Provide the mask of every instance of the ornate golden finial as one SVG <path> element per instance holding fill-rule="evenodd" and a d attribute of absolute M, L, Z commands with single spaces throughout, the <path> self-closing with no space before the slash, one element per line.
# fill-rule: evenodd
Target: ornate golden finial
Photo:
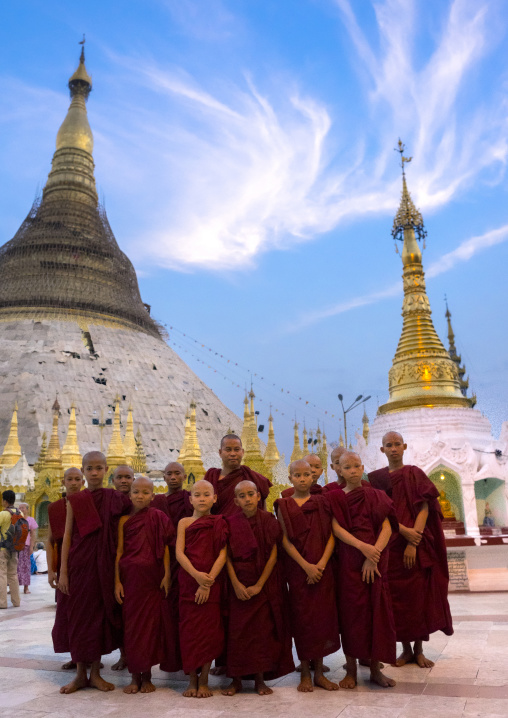
<path fill-rule="evenodd" d="M 206 473 L 203 465 L 197 432 L 196 417 L 196 403 L 192 397 L 190 405 L 190 412 L 188 422 L 186 420 L 186 427 L 182 449 L 184 449 L 184 456 L 180 452 L 179 460 L 183 465 L 188 476 L 192 473 L 197 481 L 201 479 Z"/>
<path fill-rule="evenodd" d="M 60 406 L 57 398 L 52 407 L 53 416 L 52 425 L 52 430 L 49 442 L 45 464 L 46 466 L 50 466 L 56 468 L 62 466 L 62 458 L 58 430 L 59 426 Z"/>
<path fill-rule="evenodd" d="M 80 467 L 82 463 L 82 457 L 80 453 L 77 436 L 76 411 L 74 403 L 72 403 L 71 406 L 67 437 L 61 452 L 63 470 L 65 471 L 69 468 L 74 467 Z"/>
<path fill-rule="evenodd" d="M 38 458 L 33 467 L 35 473 L 37 474 L 45 463 L 47 454 L 47 437 L 46 432 L 43 432 L 41 439 L 41 447 Z"/>
<path fill-rule="evenodd" d="M 424 225 L 423 219 L 420 211 L 416 209 L 406 184 L 405 165 L 412 161 L 412 157 L 404 157 L 403 154 L 405 147 L 399 138 L 398 147 L 395 151 L 399 152 L 401 157 L 402 179 L 402 190 L 400 206 L 394 220 L 392 231 L 392 235 L 394 239 L 403 240 L 405 235 L 406 230 L 412 228 L 416 233 L 418 240 L 424 240 L 427 234 Z"/>
<path fill-rule="evenodd" d="M 302 458 L 303 454 L 300 443 L 299 432 L 299 426 L 295 417 L 294 430 L 294 443 L 292 453 L 290 459 L 291 462 L 296 461 Z"/>
<path fill-rule="evenodd" d="M 93 135 L 87 118 L 86 103 L 92 87 L 92 80 L 86 69 L 84 59 L 84 45 L 83 43 L 78 67 L 69 80 L 68 84 L 72 100 L 65 118 L 57 134 L 56 149 L 77 149 L 82 150 L 91 155 L 93 151 Z M 92 191 L 96 198 L 95 185 Z M 53 178 L 50 173 L 50 187 Z"/>
<path fill-rule="evenodd" d="M 466 370 L 465 365 L 461 365 L 461 357 L 457 352 L 455 344 L 455 338 L 451 322 L 451 313 L 448 307 L 446 295 L 445 296 L 446 311 L 445 316 L 447 320 L 448 330 L 448 335 L 449 347 L 448 352 L 452 361 L 456 364 L 458 373 L 461 393 L 465 397 L 467 397 L 467 393 L 469 386 L 469 379 L 465 377 Z M 473 407 L 476 403 L 476 397 L 470 397 L 471 404 Z"/>
<path fill-rule="evenodd" d="M 470 401 L 461 394 L 458 370 L 437 334 L 432 321 L 430 304 L 426 291 L 422 255 L 415 236 L 415 232 L 424 237 L 423 220 L 412 204 L 403 173 L 403 199 L 395 220 L 393 235 L 403 239 L 402 251 L 404 300 L 402 309 L 403 323 L 402 332 L 389 374 L 389 400 L 377 410 L 382 414 L 422 406 L 471 406 Z M 400 143 L 401 154 L 405 146 Z"/>
<path fill-rule="evenodd" d="M 109 468 L 113 470 L 118 466 L 125 464 L 127 460 L 121 434 L 120 400 L 118 394 L 115 398 L 114 403 L 113 430 L 106 454 Z"/>
<path fill-rule="evenodd" d="M 364 413 L 362 419 L 363 427 L 363 431 L 362 433 L 366 443 L 367 446 L 368 444 L 369 434 L 370 432 L 369 421 L 368 417 L 366 413 L 366 409 L 364 409 Z"/>
<path fill-rule="evenodd" d="M 340 447 L 344 447 L 344 439 L 342 433 L 340 433 L 339 440 L 339 445 Z"/>
<path fill-rule="evenodd" d="M 302 439 L 302 456 L 306 456 L 309 452 L 308 435 L 308 433 L 306 428 L 305 421 L 304 420 L 304 425 Z"/>
<path fill-rule="evenodd" d="M 147 471 L 146 455 L 143 447 L 142 436 L 139 428 L 136 434 L 136 453 L 133 461 L 131 466 L 135 474 L 145 474 Z"/>
<path fill-rule="evenodd" d="M 244 400 L 244 410 L 243 423 L 241 435 L 241 439 L 244 449 L 247 444 L 249 435 L 249 430 L 251 421 L 251 417 L 249 409 L 249 405 L 248 396 L 246 392 Z"/>
<path fill-rule="evenodd" d="M 131 465 L 136 453 L 136 442 L 134 430 L 133 413 L 132 405 L 129 405 L 128 410 L 128 415 L 126 425 L 126 429 L 123 442 L 124 446 L 125 454 L 128 465 Z"/>
<path fill-rule="evenodd" d="M 273 419 L 270 405 L 269 423 L 268 436 L 268 440 L 265 453 L 263 458 L 265 466 L 271 471 L 275 465 L 280 461 L 280 454 L 276 445 L 273 424 Z"/>
<path fill-rule="evenodd" d="M 8 437 L 1 456 L 0 457 L 0 468 L 10 468 L 16 465 L 22 455 L 22 453 L 18 437 L 18 406 L 16 400 L 12 416 Z"/>
<path fill-rule="evenodd" d="M 254 401 L 255 395 L 251 384 L 251 390 L 249 394 L 250 400 L 249 420 L 247 430 L 247 438 L 244 447 L 245 451 L 242 463 L 248 466 L 254 470 L 262 474 L 266 474 L 266 466 L 264 465 L 263 458 L 261 451 L 261 444 L 259 439 L 257 421 L 257 416 L 255 412 Z"/>
<path fill-rule="evenodd" d="M 327 439 L 325 431 L 323 430 L 321 445 L 321 447 L 318 453 L 320 459 L 323 467 L 325 484 L 329 483 L 328 482 L 328 454 Z"/>

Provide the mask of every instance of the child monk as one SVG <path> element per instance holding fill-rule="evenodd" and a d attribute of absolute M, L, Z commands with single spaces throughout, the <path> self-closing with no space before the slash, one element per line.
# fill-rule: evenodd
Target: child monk
<path fill-rule="evenodd" d="M 120 465 L 113 471 L 112 482 L 115 489 L 128 496 L 129 496 L 132 484 L 134 480 L 134 471 L 129 465 Z"/>
<path fill-rule="evenodd" d="M 362 478 L 364 467 L 358 453 L 346 452 L 340 456 L 341 475 L 345 483 L 345 489 L 329 493 L 329 500 L 333 515 L 333 531 L 340 540 L 337 547 L 338 553 L 337 590 L 342 643 L 346 659 L 346 676 L 339 684 L 341 688 L 354 688 L 357 683 L 357 670 L 356 659 L 370 666 L 370 676 L 372 681 L 383 687 L 392 687 L 396 683 L 381 672 L 380 659 L 390 662 L 395 661 L 396 651 L 395 627 L 387 579 L 388 551 L 384 551 L 389 541 L 392 530 L 397 531 L 398 527 L 392 503 L 385 493 L 363 485 Z"/>
<path fill-rule="evenodd" d="M 151 693 L 156 689 L 151 680 L 151 667 L 164 661 L 168 663 L 175 652 L 176 625 L 166 600 L 170 584 L 170 563 L 168 542 L 173 538 L 175 531 L 171 521 L 164 513 L 151 506 L 153 495 L 153 482 L 145 477 L 137 477 L 131 485 L 132 510 L 129 516 L 122 516 L 118 528 L 118 545 L 115 566 L 115 596 L 118 603 L 123 605 L 124 647 L 128 668 L 132 675 L 131 684 L 124 688 L 124 693 Z M 174 658 L 171 670 L 177 671 L 180 667 Z"/>
<path fill-rule="evenodd" d="M 289 478 L 295 489 L 294 497 L 280 498 L 275 503 L 275 509 L 284 533 L 283 544 L 286 553 L 284 562 L 289 590 L 289 609 L 292 632 L 298 656 L 301 662 L 301 678 L 298 690 L 302 692 L 312 692 L 311 661 L 314 667 L 314 685 L 329 690 L 338 690 L 339 685 L 330 681 L 323 675 L 323 657 L 332 654 L 340 648 L 340 640 L 336 604 L 333 569 L 328 564 L 334 549 L 334 539 L 331 529 L 331 515 L 327 497 L 309 494 L 313 479 L 309 464 L 302 460 L 290 463 Z"/>
<path fill-rule="evenodd" d="M 213 695 L 208 686 L 208 675 L 212 661 L 224 650 L 224 630 L 221 614 L 221 581 L 219 575 L 226 561 L 227 524 L 223 516 L 211 515 L 211 509 L 217 497 L 211 482 L 200 480 L 193 485 L 191 492 L 191 501 L 194 510 L 192 516 L 180 520 L 178 527 L 176 550 L 176 557 L 182 568 L 179 578 L 180 590 L 180 646 L 184 671 L 190 675 L 189 687 L 182 694 L 187 697 L 209 697 Z"/>
<path fill-rule="evenodd" d="M 240 481 L 249 480 L 256 484 L 261 497 L 259 508 L 263 508 L 272 483 L 264 476 L 241 464 L 244 453 L 240 437 L 234 434 L 228 434 L 222 438 L 219 451 L 222 462 L 222 469 L 212 468 L 207 471 L 204 478 L 212 484 L 217 495 L 217 502 L 214 508 L 214 513 L 225 516 L 229 516 L 240 511 L 239 507 L 235 503 L 235 488 Z"/>
<path fill-rule="evenodd" d="M 65 532 L 62 547 L 62 558 L 58 587 L 67 596 L 66 607 L 70 651 L 72 660 L 77 664 L 77 674 L 74 680 L 60 689 L 60 693 L 70 693 L 90 685 L 103 691 L 114 690 L 114 685 L 105 681 L 100 674 L 100 657 L 118 648 L 121 640 L 121 627 L 120 612 L 114 596 L 114 564 L 118 523 L 121 515 L 129 512 L 131 503 L 128 497 L 116 490 L 102 487 L 108 467 L 105 456 L 101 452 L 93 451 L 84 455 L 82 469 L 88 488 L 68 497 Z M 87 675 L 87 664 L 91 664 L 90 676 Z"/>
<path fill-rule="evenodd" d="M 322 464 L 320 458 L 315 454 L 309 454 L 302 459 L 307 462 L 311 468 L 311 472 L 313 477 L 313 483 L 310 490 L 310 494 L 321 494 L 324 488 L 324 487 L 317 483 L 323 472 Z M 295 490 L 293 486 L 291 486 L 281 492 L 281 497 L 285 498 L 293 495 Z"/>
<path fill-rule="evenodd" d="M 404 465 L 403 458 L 407 446 L 399 432 L 389 431 L 382 439 L 381 451 L 388 458 L 388 467 L 370 473 L 369 478 L 372 486 L 384 491 L 392 498 L 399 526 L 399 532 L 391 536 L 388 575 L 398 642 L 402 642 L 403 651 L 395 663 L 399 667 L 413 661 L 422 668 L 432 667 L 434 663 L 423 654 L 423 641 L 427 641 L 431 633 L 440 630 L 447 635 L 453 635 L 452 621 L 447 597 L 449 581 L 446 547 L 441 523 L 442 515 L 438 499 L 439 491 L 422 470 L 413 465 Z"/>
<path fill-rule="evenodd" d="M 229 534 L 227 568 L 233 591 L 229 591 L 229 612 L 227 646 L 227 673 L 233 680 L 229 687 L 221 691 L 225 695 L 231 696 L 242 690 L 242 676 L 254 676 L 255 689 L 260 696 L 274 693 L 265 683 L 265 678 L 270 680 L 286 675 L 294 670 L 291 635 L 285 609 L 286 588 L 283 582 L 277 559 L 278 551 L 281 547 L 283 534 L 281 527 L 273 515 L 259 508 L 260 495 L 256 485 L 250 481 L 242 481 L 235 487 L 235 501 L 242 512 L 228 518 Z"/>
<path fill-rule="evenodd" d="M 58 582 L 60 570 L 62 545 L 65 531 L 67 504 L 67 497 L 80 491 L 84 485 L 83 473 L 77 467 L 71 467 L 65 471 L 63 481 L 64 496 L 48 506 L 48 519 L 49 527 L 46 548 L 48 571 L 48 581 L 51 587 L 56 589 L 56 608 L 55 621 L 52 633 L 53 644 L 55 653 L 69 653 L 69 644 L 67 628 L 67 617 L 65 603 L 68 597 L 58 589 Z M 62 664 L 62 669 L 67 670 L 75 669 L 76 665 L 72 660 Z"/>

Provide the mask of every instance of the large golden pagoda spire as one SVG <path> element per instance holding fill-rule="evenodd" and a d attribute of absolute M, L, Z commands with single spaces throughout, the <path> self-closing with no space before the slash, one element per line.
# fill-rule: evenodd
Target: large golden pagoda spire
<path fill-rule="evenodd" d="M 11 468 L 18 462 L 22 455 L 22 453 L 18 437 L 18 420 L 17 416 L 18 410 L 18 406 L 16 401 L 14 408 L 11 421 L 8 437 L 2 453 L 0 457 L 0 467 Z"/>
<path fill-rule="evenodd" d="M 261 445 L 258 434 L 257 417 L 255 412 L 254 401 L 255 396 L 252 386 L 249 394 L 250 400 L 249 422 L 248 423 L 246 444 L 244 446 L 245 451 L 242 463 L 248 466 L 252 469 L 262 474 L 266 474 L 266 469 L 261 451 Z"/>
<path fill-rule="evenodd" d="M 190 404 L 189 424 L 186 427 L 186 442 L 184 458 L 180 453 L 179 460 L 183 465 L 188 477 L 193 474 L 195 481 L 202 479 L 206 472 L 203 465 L 197 432 L 196 417 L 196 404 L 193 397 Z"/>
<path fill-rule="evenodd" d="M 58 432 L 60 412 L 60 405 L 57 398 L 52 407 L 53 418 L 52 423 L 52 428 L 45 461 L 45 466 L 48 467 L 57 469 L 62 467 L 62 456 Z"/>
<path fill-rule="evenodd" d="M 67 437 L 61 452 L 62 464 L 64 471 L 72 467 L 80 468 L 82 464 L 82 457 L 80 453 L 77 436 L 76 421 L 76 412 L 74 403 L 71 404 L 70 416 Z"/>
<path fill-rule="evenodd" d="M 33 469 L 36 474 L 41 470 L 44 465 L 46 459 L 47 453 L 47 437 L 46 432 L 43 432 L 41 439 L 41 446 L 37 461 L 34 464 Z"/>
<path fill-rule="evenodd" d="M 290 459 L 291 462 L 299 460 L 302 458 L 303 454 L 300 444 L 299 431 L 299 426 L 295 417 L 294 430 L 294 443 L 293 448 Z"/>
<path fill-rule="evenodd" d="M 247 445 L 249 436 L 249 432 L 251 421 L 251 417 L 249 407 L 249 402 L 248 397 L 246 392 L 244 400 L 244 416 L 241 437 L 242 444 L 244 449 Z"/>
<path fill-rule="evenodd" d="M 136 453 L 133 461 L 131 467 L 135 474 L 145 474 L 147 470 L 146 457 L 142 441 L 142 436 L 139 428 L 136 434 Z"/>
<path fill-rule="evenodd" d="M 126 462 L 125 450 L 121 435 L 120 404 L 120 397 L 116 396 L 114 403 L 113 430 L 106 454 L 109 468 L 113 471 L 117 466 L 124 465 Z"/>
<path fill-rule="evenodd" d="M 128 410 L 128 415 L 126 425 L 126 429 L 123 442 L 127 464 L 132 466 L 132 462 L 136 454 L 136 442 L 134 430 L 133 413 L 132 405 L 129 405 Z"/>
<path fill-rule="evenodd" d="M 273 419 L 270 406 L 268 437 L 268 441 L 263 459 L 265 465 L 270 472 L 280 459 L 280 454 L 276 445 L 273 424 Z"/>
<path fill-rule="evenodd" d="M 470 407 L 472 403 L 461 394 L 457 368 L 438 336 L 432 322 L 430 304 L 426 293 L 422 254 L 416 238 L 423 240 L 426 235 L 422 215 L 415 207 L 407 187 L 404 166 L 413 159 L 404 157 L 404 145 L 399 139 L 399 149 L 402 166 L 402 194 L 400 206 L 395 218 L 392 234 L 395 239 L 403 241 L 402 251 L 404 300 L 402 309 L 403 323 L 402 332 L 389 375 L 389 398 L 386 404 L 379 407 L 380 414 L 404 410 L 417 407 L 449 406 Z"/>
<path fill-rule="evenodd" d="M 323 468 L 325 484 L 329 483 L 328 482 L 328 452 L 327 439 L 325 431 L 323 430 L 321 445 L 319 452 L 318 450 L 318 455 L 321 461 Z"/>

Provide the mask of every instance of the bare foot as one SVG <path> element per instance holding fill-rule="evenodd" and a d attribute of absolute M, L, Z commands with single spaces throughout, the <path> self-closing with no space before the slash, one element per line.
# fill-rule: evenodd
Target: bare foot
<path fill-rule="evenodd" d="M 241 679 L 237 678 L 233 678 L 231 684 L 226 688 L 221 691 L 222 695 L 229 696 L 233 696 L 242 690 L 242 683 Z"/>
<path fill-rule="evenodd" d="M 386 676 L 379 670 L 374 670 L 376 671 L 371 671 L 370 680 L 375 683 L 383 687 L 392 687 L 396 685 L 396 681 Z"/>
<path fill-rule="evenodd" d="M 155 685 L 152 683 L 150 679 L 144 679 L 142 682 L 140 692 L 143 693 L 151 693 L 155 691 L 156 689 Z"/>
<path fill-rule="evenodd" d="M 412 650 L 404 649 L 400 656 L 396 660 L 396 662 L 392 665 L 396 667 L 401 667 L 409 663 L 414 662 L 415 658 Z"/>
<path fill-rule="evenodd" d="M 71 660 L 67 662 L 63 664 L 62 664 L 61 668 L 64 670 L 75 670 L 77 666 L 76 663 Z"/>
<path fill-rule="evenodd" d="M 111 669 L 115 671 L 121 671 L 127 668 L 127 663 L 126 658 L 122 655 L 121 655 L 119 660 L 111 666 Z"/>
<path fill-rule="evenodd" d="M 197 693 L 198 681 L 197 676 L 193 675 L 195 676 L 190 676 L 189 684 L 187 689 L 183 693 L 183 697 L 196 697 Z"/>
<path fill-rule="evenodd" d="M 212 691 L 207 684 L 203 685 L 199 685 L 197 692 L 197 698 L 205 698 L 214 696 Z"/>
<path fill-rule="evenodd" d="M 141 679 L 136 679 L 133 675 L 132 681 L 129 685 L 123 688 L 123 692 L 127 694 L 136 694 L 140 690 L 141 684 Z"/>
<path fill-rule="evenodd" d="M 328 672 L 332 669 L 329 667 L 323 664 L 322 669 L 323 673 Z M 296 668 L 295 671 L 297 672 L 301 672 L 302 668 L 300 663 Z M 314 662 L 310 660 L 310 666 L 311 670 L 315 670 Z"/>
<path fill-rule="evenodd" d="M 355 688 L 357 684 L 357 680 L 355 675 L 347 674 L 346 675 L 339 683 L 340 688 L 347 689 L 353 689 Z"/>
<path fill-rule="evenodd" d="M 264 695 L 269 695 L 273 694 L 273 690 L 265 684 L 263 680 L 259 681 L 255 681 L 255 689 L 259 695 L 263 696 Z"/>
<path fill-rule="evenodd" d="M 297 689 L 300 692 L 313 692 L 313 685 L 311 676 L 302 676 L 302 677 L 298 686 Z"/>
<path fill-rule="evenodd" d="M 339 685 L 336 683 L 331 681 L 321 674 L 314 674 L 314 684 L 317 686 L 329 691 L 339 690 Z"/>
<path fill-rule="evenodd" d="M 115 685 L 106 681 L 99 675 L 95 675 L 91 674 L 89 679 L 89 683 L 90 687 L 93 687 L 101 691 L 106 692 L 111 691 L 115 689 Z"/>
<path fill-rule="evenodd" d="M 419 653 L 421 654 L 414 655 L 414 660 L 420 668 L 430 668 L 434 666 L 434 662 L 429 659 L 427 659 L 423 653 Z"/>
<path fill-rule="evenodd" d="M 60 694 L 70 694 L 86 687 L 90 684 L 86 677 L 76 676 L 76 678 L 68 684 L 60 688 Z"/>
<path fill-rule="evenodd" d="M 225 675 L 226 671 L 226 667 L 224 666 L 215 666 L 209 670 L 210 674 L 216 676 Z"/>
<path fill-rule="evenodd" d="M 25 586 L 24 589 L 24 594 L 30 594 L 31 592 L 28 587 Z"/>

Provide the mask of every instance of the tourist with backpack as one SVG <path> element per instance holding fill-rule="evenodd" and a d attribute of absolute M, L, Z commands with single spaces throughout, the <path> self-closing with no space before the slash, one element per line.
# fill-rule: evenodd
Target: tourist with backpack
<path fill-rule="evenodd" d="M 3 509 L 0 513 L 0 609 L 7 609 L 7 585 L 9 586 L 12 604 L 15 608 L 20 606 L 20 596 L 17 569 L 18 559 L 18 551 L 24 548 L 28 534 L 28 523 L 21 513 L 14 507 L 15 493 L 11 490 L 5 490 L 2 494 L 2 501 Z"/>
<path fill-rule="evenodd" d="M 25 547 L 18 553 L 18 565 L 17 569 L 19 585 L 24 587 L 24 594 L 30 594 L 29 588 L 31 575 L 31 557 L 37 536 L 38 525 L 34 518 L 30 516 L 28 503 L 20 503 L 19 508 L 23 516 L 28 523 L 28 534 L 26 540 Z"/>

